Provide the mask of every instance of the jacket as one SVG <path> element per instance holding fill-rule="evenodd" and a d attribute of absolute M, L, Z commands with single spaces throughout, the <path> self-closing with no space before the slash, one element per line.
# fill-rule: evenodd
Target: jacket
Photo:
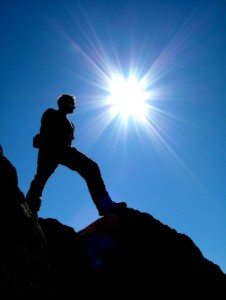
<path fill-rule="evenodd" d="M 59 149 L 59 150 L 71 145 L 72 141 L 74 138 L 74 126 L 72 122 L 59 110 L 54 110 L 56 109 L 48 108 L 44 113 L 41 119 L 40 134 L 34 137 L 33 141 L 37 137 L 38 142 L 36 148 L 55 148 L 55 150 Z"/>

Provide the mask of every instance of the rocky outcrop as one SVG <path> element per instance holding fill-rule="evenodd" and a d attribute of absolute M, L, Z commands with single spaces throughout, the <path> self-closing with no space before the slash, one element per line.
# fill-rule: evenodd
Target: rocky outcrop
<path fill-rule="evenodd" d="M 179 233 L 158 221 L 150 215 L 130 208 L 125 209 L 116 215 L 111 214 L 99 219 L 81 231 L 77 232 L 72 228 L 64 225 L 54 219 L 35 218 L 24 201 L 24 196 L 18 188 L 16 170 L 4 156 L 0 154 L 1 210 L 1 232 L 0 291 L 0 299 L 40 299 L 44 297 L 51 299 L 70 299 L 89 296 L 103 298 L 122 295 L 132 297 L 138 294 L 140 300 L 157 292 L 159 299 L 163 295 L 185 298 L 189 293 L 193 296 L 199 294 L 211 296 L 215 299 L 224 299 L 226 295 L 226 276 L 217 265 L 203 257 L 202 253 L 188 236 Z"/>
<path fill-rule="evenodd" d="M 98 220 L 83 230 L 77 233 L 73 232 L 72 228 L 61 225 L 55 220 L 49 219 L 38 219 L 49 242 L 51 262 L 57 279 L 58 285 L 63 286 L 64 296 L 66 291 L 71 294 L 76 286 L 77 292 L 81 287 L 83 294 L 89 293 L 92 285 L 92 293 L 96 292 L 99 296 L 100 290 L 104 289 L 116 294 L 123 293 L 132 296 L 134 292 L 145 295 L 151 290 L 160 293 L 165 293 L 166 286 L 171 286 L 171 295 L 176 295 L 182 289 L 188 293 L 198 293 L 208 295 L 226 294 L 226 276 L 217 265 L 204 258 L 201 252 L 189 237 L 179 233 L 160 222 L 147 213 L 142 213 L 133 209 L 127 209 L 118 215 L 108 215 Z M 86 283 L 87 289 L 83 288 Z M 129 281 L 129 289 L 127 284 Z"/>
<path fill-rule="evenodd" d="M 24 196 L 18 187 L 16 170 L 8 160 L 3 156 L 2 149 L 0 152 L 0 188 L 1 194 L 0 227 L 1 242 L 0 253 L 0 299 L 22 299 L 28 297 L 32 299 L 40 298 L 46 296 L 54 297 L 57 295 L 56 286 L 52 272 L 51 272 L 47 254 L 47 247 L 45 237 L 38 221 L 31 213 L 24 200 Z"/>

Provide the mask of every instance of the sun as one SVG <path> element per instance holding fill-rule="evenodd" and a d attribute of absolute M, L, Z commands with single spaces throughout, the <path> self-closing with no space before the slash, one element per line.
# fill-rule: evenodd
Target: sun
<path fill-rule="evenodd" d="M 108 91 L 110 95 L 107 99 L 108 103 L 110 106 L 110 110 L 113 117 L 120 116 L 123 120 L 127 120 L 130 118 L 141 121 L 144 121 L 146 118 L 148 110 L 148 106 L 147 102 L 149 94 L 145 91 L 146 87 L 145 81 L 143 79 L 139 80 L 133 75 L 131 75 L 127 78 L 120 75 L 114 75 L 109 81 Z"/>

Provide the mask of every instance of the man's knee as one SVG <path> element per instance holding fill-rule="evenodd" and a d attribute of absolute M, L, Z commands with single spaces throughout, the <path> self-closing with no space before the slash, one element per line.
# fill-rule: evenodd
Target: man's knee
<path fill-rule="evenodd" d="M 79 173 L 84 177 L 87 179 L 92 179 L 100 176 L 100 171 L 99 167 L 97 163 L 91 160 L 86 164 L 86 165 L 81 168 Z"/>
<path fill-rule="evenodd" d="M 93 172 L 97 172 L 99 171 L 99 167 L 97 163 L 87 156 L 83 154 L 80 153 L 79 157 L 78 155 L 77 158 L 79 163 L 83 168 L 84 166 L 86 170 L 87 169 Z"/>
<path fill-rule="evenodd" d="M 99 168 L 98 164 L 96 162 L 92 160 L 90 160 L 89 165 L 89 169 L 94 172 L 99 172 L 100 171 Z"/>

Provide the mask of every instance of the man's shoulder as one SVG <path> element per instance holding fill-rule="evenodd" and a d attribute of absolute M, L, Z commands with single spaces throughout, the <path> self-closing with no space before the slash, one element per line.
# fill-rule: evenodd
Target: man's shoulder
<path fill-rule="evenodd" d="M 48 108 L 43 114 L 43 116 L 57 116 L 58 114 L 58 110 L 56 110 L 52 108 Z"/>
<path fill-rule="evenodd" d="M 43 114 L 44 115 L 50 115 L 58 113 L 56 112 L 58 111 L 52 108 L 48 108 Z"/>
<path fill-rule="evenodd" d="M 53 119 L 57 118 L 58 114 L 58 111 L 52 108 L 49 108 L 43 113 L 42 118 L 42 122 L 45 120 Z"/>

